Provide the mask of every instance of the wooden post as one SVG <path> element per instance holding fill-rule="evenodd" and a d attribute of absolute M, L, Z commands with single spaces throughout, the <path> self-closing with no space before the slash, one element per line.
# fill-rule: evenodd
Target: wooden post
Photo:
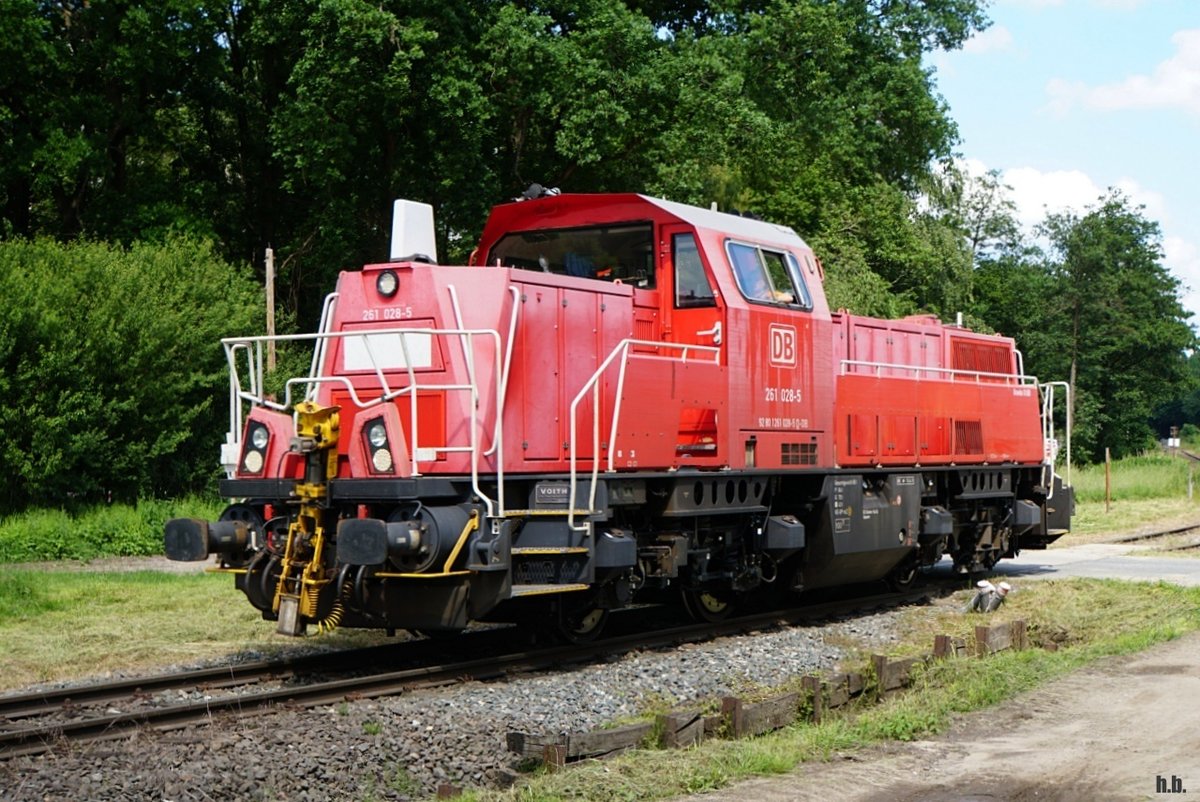
<path fill-rule="evenodd" d="M 1188 491 L 1187 496 L 1190 502 L 1193 498 L 1194 480 L 1194 463 L 1189 460 L 1188 467 Z"/>
<path fill-rule="evenodd" d="M 1111 502 L 1111 455 L 1110 450 L 1107 446 L 1105 449 L 1105 508 L 1106 514 L 1110 512 Z"/>
<path fill-rule="evenodd" d="M 275 266 L 273 249 L 269 247 L 265 250 L 266 284 L 266 333 L 269 338 L 273 338 L 275 334 L 275 296 L 274 292 L 275 274 Z M 269 339 L 267 346 L 267 372 L 272 373 L 276 366 L 276 351 L 274 339 Z"/>
<path fill-rule="evenodd" d="M 729 734 L 732 737 L 737 738 L 741 737 L 743 727 L 742 714 L 742 700 L 738 697 L 723 697 L 721 714 L 725 719 Z"/>
<path fill-rule="evenodd" d="M 565 766 L 567 754 L 567 748 L 565 744 L 548 744 L 543 747 L 543 763 L 551 769 L 559 769 Z"/>
<path fill-rule="evenodd" d="M 807 675 L 802 678 L 802 687 L 810 693 L 812 716 L 812 721 L 815 725 L 821 723 L 823 712 L 822 683 L 819 676 Z"/>

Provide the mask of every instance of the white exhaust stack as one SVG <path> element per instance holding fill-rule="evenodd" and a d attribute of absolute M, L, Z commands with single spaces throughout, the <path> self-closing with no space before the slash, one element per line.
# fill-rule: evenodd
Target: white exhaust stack
<path fill-rule="evenodd" d="M 429 204 L 400 199 L 394 202 L 390 255 L 390 261 L 419 261 L 437 263 L 436 240 L 434 228 L 433 207 Z"/>

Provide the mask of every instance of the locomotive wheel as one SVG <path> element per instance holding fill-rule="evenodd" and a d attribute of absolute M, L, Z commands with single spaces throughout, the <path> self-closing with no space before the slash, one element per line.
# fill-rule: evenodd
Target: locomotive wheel
<path fill-rule="evenodd" d="M 895 591 L 900 592 L 907 590 L 913 586 L 920 574 L 918 561 L 914 559 L 903 562 L 889 573 L 885 580 L 890 588 Z"/>
<path fill-rule="evenodd" d="M 682 592 L 683 605 L 691 617 L 698 621 L 713 623 L 725 620 L 731 615 L 735 607 L 736 600 L 733 592 L 728 590 L 702 589 L 692 589 L 684 588 Z"/>
<path fill-rule="evenodd" d="M 273 603 L 275 590 L 281 571 L 281 559 L 265 551 L 259 551 L 251 559 L 244 577 L 245 584 L 243 589 L 248 599 L 254 607 L 265 613 L 270 613 Z"/>
<path fill-rule="evenodd" d="M 587 643 L 597 639 L 606 625 L 609 617 L 609 610 L 592 604 L 574 605 L 563 602 L 556 604 L 555 625 L 555 636 L 570 643 Z"/>

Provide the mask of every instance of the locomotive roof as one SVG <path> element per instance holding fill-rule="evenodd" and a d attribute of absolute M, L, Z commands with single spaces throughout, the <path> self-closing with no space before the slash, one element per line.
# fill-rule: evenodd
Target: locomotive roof
<path fill-rule="evenodd" d="M 759 219 L 722 212 L 644 195 L 638 197 L 697 227 L 722 231 L 733 237 L 764 241 L 795 247 L 808 247 L 802 238 L 790 227 L 772 223 Z"/>
<path fill-rule="evenodd" d="M 552 226 L 545 216 L 550 210 L 575 224 L 611 223 L 626 220 L 646 219 L 648 215 L 642 211 L 648 205 L 696 228 L 719 232 L 736 239 L 744 239 L 793 248 L 807 248 L 807 244 L 792 228 L 751 217 L 728 213 L 640 194 L 628 193 L 586 194 L 565 193 L 551 196 L 494 206 L 480 243 L 490 245 L 507 232 Z"/>

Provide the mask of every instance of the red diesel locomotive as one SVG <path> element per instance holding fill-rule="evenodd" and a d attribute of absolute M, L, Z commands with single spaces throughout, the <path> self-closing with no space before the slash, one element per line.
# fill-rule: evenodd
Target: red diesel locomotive
<path fill-rule="evenodd" d="M 224 340 L 231 373 L 231 429 L 222 453 L 228 473 L 220 492 L 236 502 L 215 522 L 178 518 L 165 525 L 166 553 L 175 560 L 203 560 L 214 554 L 255 606 L 285 634 L 302 634 L 307 624 L 454 631 L 474 620 L 546 620 L 570 638 L 597 634 L 610 610 L 670 591 L 697 618 L 714 620 L 754 597 L 882 578 L 902 585 L 947 553 L 961 572 L 984 570 L 1023 548 L 1042 548 L 1068 529 L 1074 496 L 1053 469 L 1053 387 L 1026 375 L 1012 339 L 976 333 L 924 316 L 888 321 L 828 311 L 820 260 L 791 228 L 636 194 L 573 195 L 544 192 L 494 209 L 467 267 L 437 265 L 430 206 L 397 201 L 390 262 L 342 273 L 316 334 L 274 338 L 313 341 L 312 368 L 275 397 L 264 390 L 264 336 Z"/>

